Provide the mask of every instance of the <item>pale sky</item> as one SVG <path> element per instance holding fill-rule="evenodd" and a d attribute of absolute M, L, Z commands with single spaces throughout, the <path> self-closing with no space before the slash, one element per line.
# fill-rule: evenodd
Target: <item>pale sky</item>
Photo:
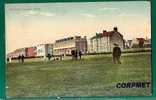
<path fill-rule="evenodd" d="M 24 4 L 6 4 L 5 10 L 6 22 L 6 47 L 7 53 L 12 51 L 18 48 L 27 47 L 39 44 L 48 43 L 52 43 L 56 40 L 66 37 L 78 35 L 84 36 L 86 35 L 88 39 L 93 36 L 94 36 L 96 32 L 102 32 L 102 30 L 106 30 L 111 31 L 115 25 L 116 27 L 117 25 L 119 33 L 123 34 L 125 39 L 130 39 L 138 37 L 146 37 L 151 38 L 151 31 L 150 12 L 151 8 L 150 6 L 150 2 L 146 1 L 129 1 L 123 2 L 94 2 L 86 3 L 88 2 L 74 3 L 42 3 L 34 4 L 36 3 Z"/>

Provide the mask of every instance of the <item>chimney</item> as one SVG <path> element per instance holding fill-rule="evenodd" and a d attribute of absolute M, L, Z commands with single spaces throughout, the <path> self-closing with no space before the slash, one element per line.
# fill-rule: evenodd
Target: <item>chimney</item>
<path fill-rule="evenodd" d="M 118 28 L 116 27 L 114 27 L 114 31 L 118 32 Z"/>

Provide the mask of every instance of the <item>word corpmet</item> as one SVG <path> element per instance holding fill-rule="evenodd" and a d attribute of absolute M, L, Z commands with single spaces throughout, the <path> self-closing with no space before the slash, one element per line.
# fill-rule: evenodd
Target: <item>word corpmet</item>
<path fill-rule="evenodd" d="M 120 82 L 122 83 L 117 83 L 116 86 L 116 88 L 149 88 L 150 86 L 150 82 Z"/>

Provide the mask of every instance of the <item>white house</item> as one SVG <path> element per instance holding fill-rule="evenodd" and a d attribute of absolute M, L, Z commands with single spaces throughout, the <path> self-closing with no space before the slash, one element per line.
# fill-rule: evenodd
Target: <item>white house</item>
<path fill-rule="evenodd" d="M 115 26 L 113 31 L 108 31 L 108 33 L 105 29 L 103 32 L 104 33 L 96 33 L 96 35 L 91 38 L 90 41 L 90 50 L 92 51 L 88 51 L 94 53 L 108 52 L 112 52 L 114 45 L 113 45 L 114 43 L 118 44 L 121 49 L 125 48 L 124 47 L 124 42 L 123 35 L 119 33 L 117 27 L 116 28 Z"/>
<path fill-rule="evenodd" d="M 51 54 L 52 56 L 53 50 L 53 45 L 51 44 L 40 44 L 36 46 L 37 48 L 37 56 L 40 57 L 45 57 L 49 54 Z"/>

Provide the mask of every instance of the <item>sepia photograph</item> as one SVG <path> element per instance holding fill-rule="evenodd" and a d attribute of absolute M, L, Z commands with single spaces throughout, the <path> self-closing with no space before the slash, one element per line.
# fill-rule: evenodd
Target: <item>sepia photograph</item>
<path fill-rule="evenodd" d="M 149 1 L 122 1 L 118 2 L 112 1 L 110 2 L 82 2 L 50 3 L 23 3 L 5 4 L 5 21 L 6 43 L 6 92 L 7 98 L 26 97 L 55 97 L 59 98 L 64 97 L 76 97 L 103 96 L 152 96 L 151 51 L 151 5 Z"/>

